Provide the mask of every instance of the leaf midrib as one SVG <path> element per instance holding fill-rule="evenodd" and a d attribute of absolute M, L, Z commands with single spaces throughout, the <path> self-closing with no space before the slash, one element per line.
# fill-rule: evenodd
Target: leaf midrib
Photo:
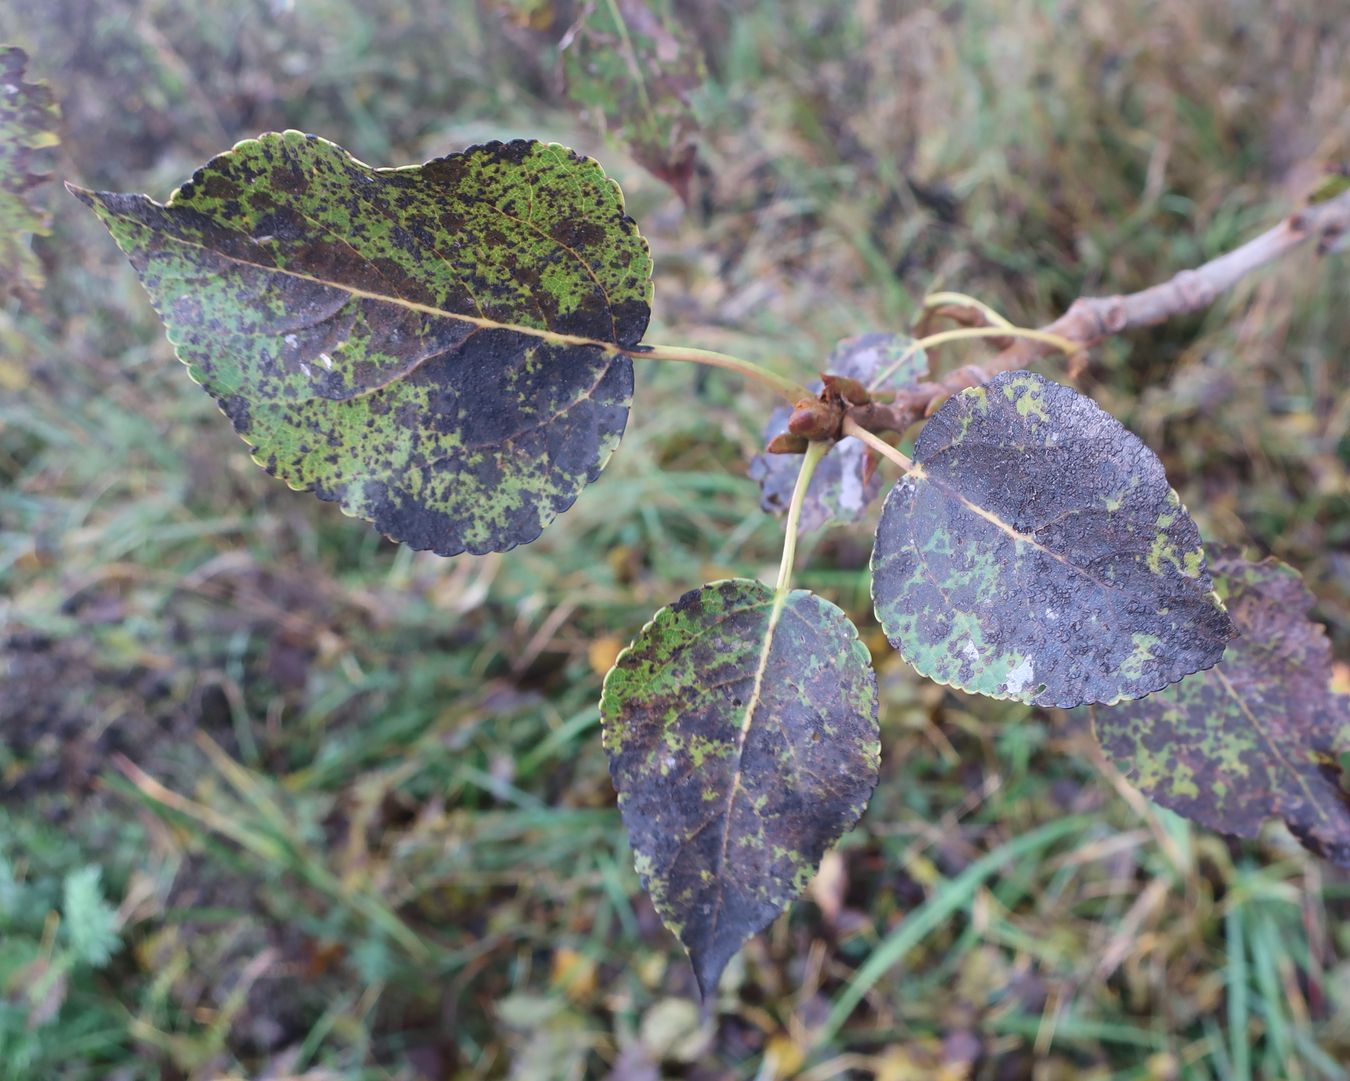
<path fill-rule="evenodd" d="M 1269 752 L 1272 759 L 1289 772 L 1296 780 L 1310 805 L 1315 808 L 1318 816 L 1323 822 L 1329 823 L 1333 821 L 1324 808 L 1322 802 L 1310 787 L 1305 776 L 1282 752 L 1276 742 L 1236 687 L 1222 670 L 1222 666 L 1216 666 L 1208 672 L 1221 684 L 1223 690 L 1231 697 Z"/>
<path fill-rule="evenodd" d="M 383 294 L 342 282 L 333 281 L 287 267 L 270 266 L 226 253 L 201 242 L 155 232 L 152 226 L 130 215 L 113 210 L 98 193 L 71 185 L 75 193 L 93 198 L 107 216 L 153 232 L 163 241 L 197 249 L 240 266 L 266 273 L 280 274 L 347 293 L 351 296 L 396 306 L 423 314 L 465 323 L 481 329 L 503 330 L 539 338 L 551 344 L 595 347 L 612 354 L 629 354 L 631 347 L 624 347 L 615 342 L 492 319 L 484 316 L 472 316 L 401 297 Z"/>
<path fill-rule="evenodd" d="M 714 875 L 718 888 L 710 923 L 709 938 L 715 936 L 726 891 L 723 876 L 729 845 L 731 826 L 737 799 L 742 787 L 744 749 L 754 721 L 754 715 L 762 699 L 764 678 L 777 627 L 787 607 L 790 591 L 775 592 L 764 636 L 764 641 L 758 660 L 751 692 L 747 700 L 738 739 L 732 787 L 727 799 L 718 862 Z M 784 742 L 796 763 L 796 751 L 786 733 Z"/>
<path fill-rule="evenodd" d="M 1105 591 L 1118 590 L 1123 588 L 1097 578 L 1086 569 L 1037 540 L 1034 535 L 1021 532 L 994 512 L 983 507 L 971 500 L 953 486 L 923 468 L 923 464 L 917 462 L 906 478 L 917 481 L 927 480 L 957 500 L 970 511 L 989 522 L 1017 542 L 1023 543 L 1079 573 Z"/>

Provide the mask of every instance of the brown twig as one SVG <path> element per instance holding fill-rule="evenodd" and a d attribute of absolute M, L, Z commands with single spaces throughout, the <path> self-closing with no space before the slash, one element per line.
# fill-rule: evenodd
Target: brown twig
<path fill-rule="evenodd" d="M 1087 349 L 1114 335 L 1204 309 L 1246 275 L 1315 240 L 1318 254 L 1326 254 L 1350 242 L 1350 190 L 1301 210 L 1245 244 L 1198 267 L 1179 272 L 1167 281 L 1131 294 L 1077 299 L 1061 317 L 1039 329 L 1078 344 L 1082 348 L 1070 358 L 1070 365 L 1079 364 Z M 1018 337 L 980 366 L 967 365 L 931 382 L 926 382 L 898 393 L 890 403 L 874 402 L 848 409 L 848 416 L 859 426 L 873 432 L 891 431 L 902 432 L 937 408 L 950 395 L 984 382 L 999 372 L 1021 368 L 1056 351 L 1052 345 L 1042 341 Z M 938 312 L 964 323 L 975 316 L 961 315 L 945 304 Z"/>
<path fill-rule="evenodd" d="M 1182 271 L 1164 282 L 1131 294 L 1102 297 L 1083 297 L 1075 301 L 1061 317 L 1043 328 L 1090 348 L 1109 337 L 1131 329 L 1153 325 L 1206 308 L 1248 274 L 1315 240 L 1319 254 L 1326 254 L 1341 244 L 1350 230 L 1350 191 L 1303 209 L 1243 245 L 1196 268 Z M 991 373 L 1023 367 L 1051 351 L 1036 341 L 1018 340 L 989 363 Z"/>

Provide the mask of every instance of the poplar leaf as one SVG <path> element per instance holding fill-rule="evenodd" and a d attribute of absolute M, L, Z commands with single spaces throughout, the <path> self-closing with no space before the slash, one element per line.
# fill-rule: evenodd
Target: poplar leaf
<path fill-rule="evenodd" d="M 698 124 L 690 104 L 690 94 L 705 83 L 706 73 L 702 52 L 661 0 L 589 0 L 562 42 L 562 68 L 568 96 L 577 104 L 592 111 L 627 148 L 636 161 L 673 188 L 687 206 L 690 199 L 690 186 L 696 162 Z"/>
<path fill-rule="evenodd" d="M 1324 628 L 1306 617 L 1314 599 L 1294 569 L 1273 558 L 1254 564 L 1230 547 L 1210 555 L 1216 586 L 1240 632 L 1219 664 L 1137 702 L 1093 711 L 1095 732 L 1106 753 L 1131 782 L 1154 801 L 1208 827 L 1236 836 L 1255 837 L 1266 818 L 1282 818 L 1306 848 L 1341 865 L 1350 865 L 1350 802 L 1339 757 L 1350 749 L 1350 697 L 1332 692 L 1332 653 Z"/>
<path fill-rule="evenodd" d="M 1196 526 L 1168 484 L 1161 462 L 1140 440 L 1088 398 L 1030 372 L 1017 370 L 954 396 L 926 423 L 915 446 L 915 469 L 893 488 L 885 504 L 872 556 L 873 596 L 877 616 L 890 641 L 921 674 L 966 691 L 1042 705 L 1063 707 L 1141 697 L 1218 662 L 1234 629 L 1212 587 Z"/>
<path fill-rule="evenodd" d="M 780 596 L 756 581 L 737 579 L 705 584 L 656 614 L 606 677 L 601 705 L 604 741 L 639 873 L 660 916 L 689 952 L 704 998 L 712 993 L 729 959 L 806 888 L 827 848 L 858 821 L 877 782 L 879 761 L 876 682 L 866 649 L 842 610 L 805 590 Z"/>
<path fill-rule="evenodd" d="M 71 190 L 97 213 L 137 270 L 192 377 L 212 395 L 268 472 L 370 522 L 394 540 L 444 555 L 501 551 L 532 540 L 598 476 L 624 431 L 632 393 L 631 359 L 649 320 L 651 264 L 646 243 L 624 211 L 622 195 L 596 162 L 560 146 L 525 140 L 479 146 L 413 167 L 373 169 L 330 142 L 290 130 L 246 141 L 209 162 L 162 205 L 143 195 Z"/>

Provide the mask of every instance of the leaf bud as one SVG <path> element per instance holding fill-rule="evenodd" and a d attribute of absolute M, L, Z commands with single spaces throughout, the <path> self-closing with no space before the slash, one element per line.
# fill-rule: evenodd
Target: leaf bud
<path fill-rule="evenodd" d="M 821 377 L 827 392 L 831 392 L 852 405 L 864 405 L 871 401 L 870 393 L 865 386 L 858 381 L 850 377 L 833 374 L 822 373 Z"/>
<path fill-rule="evenodd" d="M 842 420 L 842 412 L 837 405 L 831 405 L 814 398 L 806 398 L 797 402 L 788 422 L 788 428 L 791 433 L 812 440 L 821 440 L 835 438 Z"/>
<path fill-rule="evenodd" d="M 787 432 L 777 434 L 767 445 L 765 452 L 775 454 L 800 454 L 805 452 L 809 445 L 809 440 L 801 436 Z"/>

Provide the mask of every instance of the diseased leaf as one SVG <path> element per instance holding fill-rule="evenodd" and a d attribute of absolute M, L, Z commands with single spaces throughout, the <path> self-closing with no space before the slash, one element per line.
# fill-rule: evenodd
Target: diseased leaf
<path fill-rule="evenodd" d="M 801 534 L 833 524 L 858 521 L 880 492 L 881 478 L 867 470 L 866 449 L 860 441 L 849 438 L 836 443 L 819 462 L 803 502 L 799 528 Z M 824 364 L 826 373 L 851 377 L 873 392 L 893 392 L 912 387 L 928 373 L 928 361 L 924 351 L 909 352 L 914 340 L 902 334 L 870 333 L 840 341 Z M 752 459 L 747 474 L 761 486 L 761 508 L 767 513 L 785 513 L 801 466 L 797 455 L 760 453 Z M 792 408 L 780 407 L 771 414 L 763 434 L 765 444 L 786 430 Z M 823 383 L 816 380 L 809 389 L 819 393 Z"/>
<path fill-rule="evenodd" d="M 704 997 L 712 992 L 727 962 L 750 936 L 766 926 L 806 887 L 827 847 L 859 819 L 877 782 L 879 758 L 876 685 L 868 654 L 853 626 L 838 608 L 806 591 L 792 591 L 779 604 L 772 589 L 755 581 L 736 579 L 707 584 L 657 613 L 607 676 L 601 706 L 606 750 L 639 872 L 659 914 L 688 950 Z"/>
<path fill-rule="evenodd" d="M 637 346 L 649 317 L 651 264 L 646 243 L 624 211 L 622 195 L 595 162 L 559 146 L 530 141 L 486 144 L 415 167 L 373 170 L 330 142 L 292 131 L 242 142 L 201 169 L 162 206 L 145 196 L 72 190 L 98 214 L 138 271 L 193 378 L 209 391 L 269 472 L 372 523 L 393 539 L 443 555 L 500 551 L 531 541 L 595 479 L 622 436 L 631 399 L 632 361 L 620 351 Z"/>
<path fill-rule="evenodd" d="M 1295 570 L 1273 558 L 1254 564 L 1231 547 L 1210 553 L 1216 587 L 1240 632 L 1218 665 L 1137 702 L 1094 711 L 1094 728 L 1105 752 L 1136 786 L 1154 801 L 1208 827 L 1236 836 L 1255 837 L 1266 818 L 1280 817 L 1308 849 L 1337 863 L 1350 865 L 1350 799 L 1343 786 L 1339 755 L 1350 749 L 1350 698 L 1331 691 L 1332 655 L 1324 628 L 1305 617 L 1314 600 Z"/>
<path fill-rule="evenodd" d="M 635 160 L 671 186 L 687 205 L 697 153 L 695 139 L 698 129 L 688 96 L 707 80 L 702 53 L 660 0 L 588 0 L 577 21 L 560 43 L 567 96 L 602 119 L 606 127 L 627 146 Z"/>
<path fill-rule="evenodd" d="M 32 200 L 33 189 L 50 178 L 43 170 L 43 153 L 58 144 L 59 111 L 47 84 L 24 81 L 28 58 L 22 49 L 0 45 L 0 299 L 9 293 L 39 289 L 44 277 L 29 244 L 31 235 L 48 235 L 50 215 Z"/>
<path fill-rule="evenodd" d="M 926 423 L 915 446 L 915 469 L 893 488 L 885 504 L 872 557 L 873 597 L 877 616 L 891 642 L 921 674 L 963 690 L 1047 706 L 1110 703 L 1147 694 L 1219 661 L 1233 627 L 1212 589 L 1197 529 L 1167 482 L 1161 462 L 1142 442 L 1088 398 L 1031 372 L 1009 372 L 953 397 Z"/>

